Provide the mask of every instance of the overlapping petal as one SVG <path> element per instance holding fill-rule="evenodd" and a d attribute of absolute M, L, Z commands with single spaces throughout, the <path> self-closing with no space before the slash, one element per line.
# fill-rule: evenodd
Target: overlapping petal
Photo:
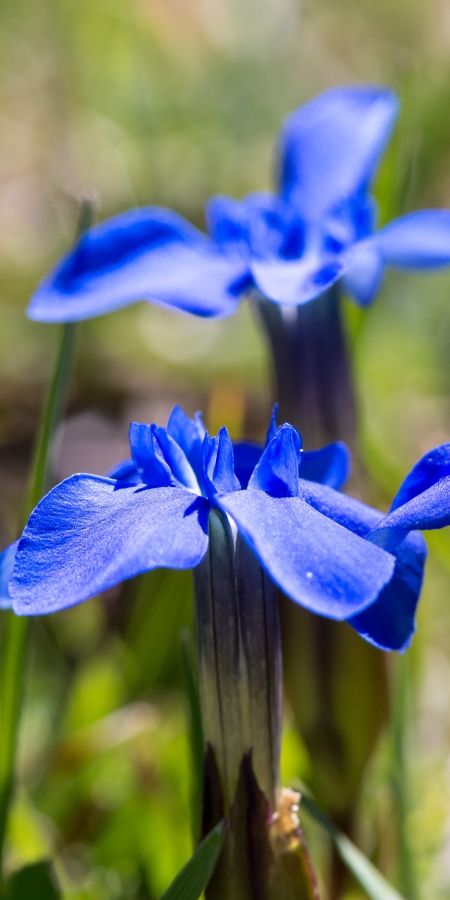
<path fill-rule="evenodd" d="M 301 443 L 297 431 L 286 423 L 276 433 L 266 447 L 251 476 L 249 483 L 249 490 L 261 490 L 275 497 L 294 497 L 298 495 L 298 478 L 299 460 L 301 449 Z"/>
<path fill-rule="evenodd" d="M 369 539 L 378 545 L 393 552 L 404 539 L 409 531 L 418 529 L 423 530 L 439 529 L 450 524 L 450 475 L 448 475 L 414 497 L 382 519 L 370 535 Z"/>
<path fill-rule="evenodd" d="M 350 476 L 351 468 L 351 453 L 344 442 L 339 441 L 328 444 L 318 450 L 302 452 L 300 466 L 300 475 L 302 479 L 326 485 L 337 490 L 343 486 Z"/>
<path fill-rule="evenodd" d="M 85 475 L 74 475 L 54 488 L 34 510 L 19 543 L 10 588 L 14 611 L 18 614 L 45 614 L 74 605 L 139 573 L 157 567 L 181 569 L 194 567 L 201 561 L 208 547 L 207 524 L 209 505 L 205 499 L 181 488 L 163 487 L 149 489 L 144 486 L 125 485 L 107 478 Z"/>
<path fill-rule="evenodd" d="M 391 651 L 405 651 L 410 644 L 415 631 L 415 615 L 422 584 L 427 551 L 425 541 L 420 533 L 411 532 L 395 551 L 396 561 L 394 574 L 390 582 L 381 592 L 375 603 L 358 615 L 349 619 L 349 623 L 360 635 L 380 649 Z"/>
<path fill-rule="evenodd" d="M 367 239 L 355 244 L 352 251 L 350 264 L 343 276 L 342 283 L 344 290 L 361 306 L 366 307 L 373 301 L 381 286 L 385 271 L 385 261 L 381 251 L 374 239 Z"/>
<path fill-rule="evenodd" d="M 202 485 L 208 497 L 213 500 L 217 492 L 227 492 L 240 490 L 241 486 L 235 474 L 234 467 L 234 457 L 232 444 L 227 430 L 224 426 L 219 432 L 218 436 L 211 438 L 206 434 L 203 446 L 203 474 Z"/>
<path fill-rule="evenodd" d="M 395 558 L 384 551 L 372 552 L 378 548 L 322 515 L 298 497 L 274 498 L 260 490 L 246 490 L 216 497 L 217 505 L 232 516 L 244 538 L 274 582 L 292 599 L 314 612 L 336 619 L 347 619 L 374 603 L 383 587 L 390 581 L 395 567 Z"/>
<path fill-rule="evenodd" d="M 85 234 L 74 251 L 65 256 L 39 286 L 28 308 L 28 317 L 42 321 L 55 322 L 75 321 L 107 313 L 140 300 L 146 300 L 201 316 L 222 316 L 232 314 L 236 309 L 240 295 L 249 278 L 248 268 L 239 253 L 225 253 L 212 241 L 178 215 L 168 210 L 152 207 L 131 211 L 108 220 Z"/>
<path fill-rule="evenodd" d="M 339 87 L 328 90 L 299 108 L 288 117 L 281 130 L 279 150 L 280 192 L 283 198 L 295 206 L 308 221 L 321 220 L 325 214 L 347 199 L 365 192 L 374 174 L 377 164 L 389 137 L 398 111 L 398 100 L 390 89 L 369 85 Z"/>
<path fill-rule="evenodd" d="M 416 464 L 403 481 L 391 505 L 390 513 L 411 499 L 436 483 L 442 478 L 450 475 L 450 443 L 445 443 L 427 452 Z"/>

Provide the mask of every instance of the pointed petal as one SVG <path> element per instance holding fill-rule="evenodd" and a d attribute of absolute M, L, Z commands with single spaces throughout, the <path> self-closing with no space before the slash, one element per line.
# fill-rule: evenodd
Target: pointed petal
<path fill-rule="evenodd" d="M 395 220 L 379 231 L 375 236 L 377 246 L 381 252 L 387 265 L 400 268 L 423 269 L 443 267 L 450 263 L 450 210 L 423 210 L 405 215 Z"/>
<path fill-rule="evenodd" d="M 415 631 L 415 615 L 422 584 L 427 550 L 423 537 L 418 532 L 411 532 L 399 547 L 395 555 L 397 559 L 393 577 L 387 586 L 383 589 L 375 603 L 362 613 L 349 619 L 349 623 L 360 635 L 380 649 L 391 651 L 405 651 L 410 644 Z"/>
<path fill-rule="evenodd" d="M 298 495 L 298 471 L 301 448 L 300 440 L 297 431 L 286 423 L 277 432 L 265 449 L 251 476 L 248 489 L 264 491 L 275 497 L 294 497 Z"/>
<path fill-rule="evenodd" d="M 274 582 L 291 598 L 312 611 L 334 619 L 345 619 L 363 610 L 376 600 L 383 587 L 390 581 L 396 560 L 388 553 L 372 554 L 369 543 L 319 513 L 297 497 L 272 498 L 261 491 L 248 490 L 218 497 L 216 503 L 234 519 L 242 535 Z"/>
<path fill-rule="evenodd" d="M 342 279 L 343 289 L 362 307 L 368 306 L 373 300 L 380 289 L 384 275 L 385 265 L 382 253 L 374 239 L 368 239 L 358 243 L 353 247 L 349 266 Z"/>
<path fill-rule="evenodd" d="M 165 460 L 169 466 L 172 473 L 179 484 L 196 493 L 201 493 L 197 479 L 193 470 L 183 450 L 177 443 L 168 433 L 166 429 L 152 424 L 152 430 L 157 440 L 163 454 Z"/>
<path fill-rule="evenodd" d="M 450 443 L 445 443 L 431 450 L 422 457 L 413 468 L 404 480 L 392 503 L 390 513 L 437 482 L 442 478 L 450 475 Z"/>
<path fill-rule="evenodd" d="M 304 451 L 301 456 L 300 473 L 302 479 L 326 485 L 337 490 L 347 481 L 351 471 L 351 453 L 344 442 L 333 442 L 318 450 L 312 451 Z"/>
<path fill-rule="evenodd" d="M 224 493 L 239 490 L 241 486 L 235 474 L 233 448 L 227 429 L 223 427 L 219 432 L 218 436 L 211 438 L 206 434 L 203 446 L 203 475 L 202 484 L 209 498 L 213 498 L 217 492 Z"/>
<path fill-rule="evenodd" d="M 137 574 L 158 567 L 185 569 L 197 566 L 207 550 L 207 522 L 209 506 L 206 500 L 180 488 L 164 487 L 152 489 L 124 485 L 109 479 L 86 475 L 74 475 L 54 488 L 41 502 L 32 514 L 19 543 L 10 588 L 14 611 L 20 615 L 45 614 L 72 606 Z"/>
<path fill-rule="evenodd" d="M 270 442 L 277 432 L 277 419 L 279 403 L 275 403 L 272 409 L 271 418 L 268 429 L 266 435 L 265 447 L 267 447 Z"/>
<path fill-rule="evenodd" d="M 281 193 L 282 197 L 295 205 L 308 221 L 321 219 L 325 213 L 347 199 L 367 189 L 390 135 L 398 111 L 398 100 L 393 92 L 385 88 L 372 85 L 356 85 L 334 88 L 321 94 L 291 114 L 282 127 L 279 145 Z"/>
<path fill-rule="evenodd" d="M 450 474 L 437 482 L 383 518 L 369 536 L 369 540 L 391 552 L 396 549 L 410 531 L 439 529 L 450 524 Z"/>
<path fill-rule="evenodd" d="M 141 300 L 145 300 L 202 316 L 220 316 L 232 314 L 236 309 L 243 281 L 248 280 L 248 270 L 240 255 L 225 253 L 213 242 L 178 215 L 168 210 L 152 207 L 131 211 L 108 220 L 85 234 L 74 251 L 64 256 L 39 286 L 28 307 L 28 316 L 33 319 L 51 322 L 75 321 L 103 314 Z"/>
<path fill-rule="evenodd" d="M 174 485 L 174 480 L 170 466 L 164 457 L 163 453 L 153 431 L 152 426 L 145 423 L 131 422 L 129 429 L 129 439 L 133 463 L 144 484 L 153 488 Z"/>
<path fill-rule="evenodd" d="M 14 565 L 17 548 L 19 541 L 16 541 L 4 549 L 0 555 L 0 609 L 9 609 L 12 605 L 12 601 L 9 590 L 9 582 Z"/>

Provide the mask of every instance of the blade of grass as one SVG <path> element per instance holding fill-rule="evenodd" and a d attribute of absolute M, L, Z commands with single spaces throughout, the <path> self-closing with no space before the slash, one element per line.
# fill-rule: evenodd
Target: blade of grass
<path fill-rule="evenodd" d="M 28 618 L 15 616 L 12 611 L 8 611 L 5 644 L 0 686 L 0 864 L 3 865 L 3 849 L 9 810 L 13 790 L 15 762 L 23 686 L 24 660 L 28 627 Z M 29 515 L 46 491 L 53 436 L 65 407 L 75 345 L 76 323 L 68 323 L 63 326 L 60 346 L 56 359 L 53 374 L 44 404 L 32 460 L 31 471 L 20 530 L 21 531 Z M 94 211 L 93 200 L 87 197 L 82 200 L 77 231 L 77 240 L 91 224 Z"/>
<path fill-rule="evenodd" d="M 202 842 L 186 865 L 175 878 L 169 888 L 165 891 L 160 900 L 198 900 L 205 889 L 211 877 L 223 846 L 227 827 L 225 819 L 212 830 Z"/>
<path fill-rule="evenodd" d="M 403 900 L 402 896 L 389 883 L 362 852 L 342 833 L 334 825 L 309 797 L 302 795 L 301 804 L 314 820 L 327 831 L 341 858 L 358 883 L 372 900 Z"/>

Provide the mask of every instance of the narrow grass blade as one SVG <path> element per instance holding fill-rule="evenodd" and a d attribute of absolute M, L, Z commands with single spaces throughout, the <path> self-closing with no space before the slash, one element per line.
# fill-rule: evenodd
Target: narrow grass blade
<path fill-rule="evenodd" d="M 13 787 L 17 739 L 22 697 L 25 653 L 27 640 L 28 622 L 27 617 L 18 617 L 10 610 L 6 616 L 6 635 L 0 682 L 0 869 L 3 862 L 3 848 Z M 75 323 L 66 323 L 62 328 L 61 341 L 52 377 L 42 411 L 40 424 L 34 451 L 22 522 L 19 529 L 20 534 L 31 512 L 45 493 L 47 487 L 49 464 L 54 434 L 64 410 L 70 378 L 75 343 L 76 327 Z M 84 198 L 81 204 L 77 237 L 91 224 L 94 208 L 92 199 Z"/>
<path fill-rule="evenodd" d="M 206 837 L 199 846 L 187 864 L 176 877 L 170 886 L 159 900 L 198 900 L 205 889 L 212 875 L 223 845 L 227 828 L 226 820 L 222 820 Z"/>
<path fill-rule="evenodd" d="M 301 804 L 314 820 L 326 830 L 331 838 L 341 858 L 359 884 L 372 900 L 403 900 L 402 896 L 393 888 L 362 852 L 342 833 L 334 825 L 309 797 L 302 795 Z"/>

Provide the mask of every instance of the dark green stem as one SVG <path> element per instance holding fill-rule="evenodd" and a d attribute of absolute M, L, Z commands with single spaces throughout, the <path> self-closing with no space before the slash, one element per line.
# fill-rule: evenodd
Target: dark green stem
<path fill-rule="evenodd" d="M 15 765 L 24 679 L 24 662 L 28 629 L 28 618 L 16 616 L 11 610 L 7 615 L 6 637 L 0 687 L 0 859 L 3 872 L 3 852 L 9 812 L 14 786 Z M 31 471 L 19 533 L 20 533 L 31 512 L 44 495 L 47 487 L 53 437 L 64 410 L 67 396 L 75 345 L 76 323 L 65 323 L 62 329 L 61 341 L 52 378 L 44 404 L 32 460 Z M 91 224 L 94 210 L 92 200 L 86 198 L 82 201 L 77 232 L 77 240 Z"/>

